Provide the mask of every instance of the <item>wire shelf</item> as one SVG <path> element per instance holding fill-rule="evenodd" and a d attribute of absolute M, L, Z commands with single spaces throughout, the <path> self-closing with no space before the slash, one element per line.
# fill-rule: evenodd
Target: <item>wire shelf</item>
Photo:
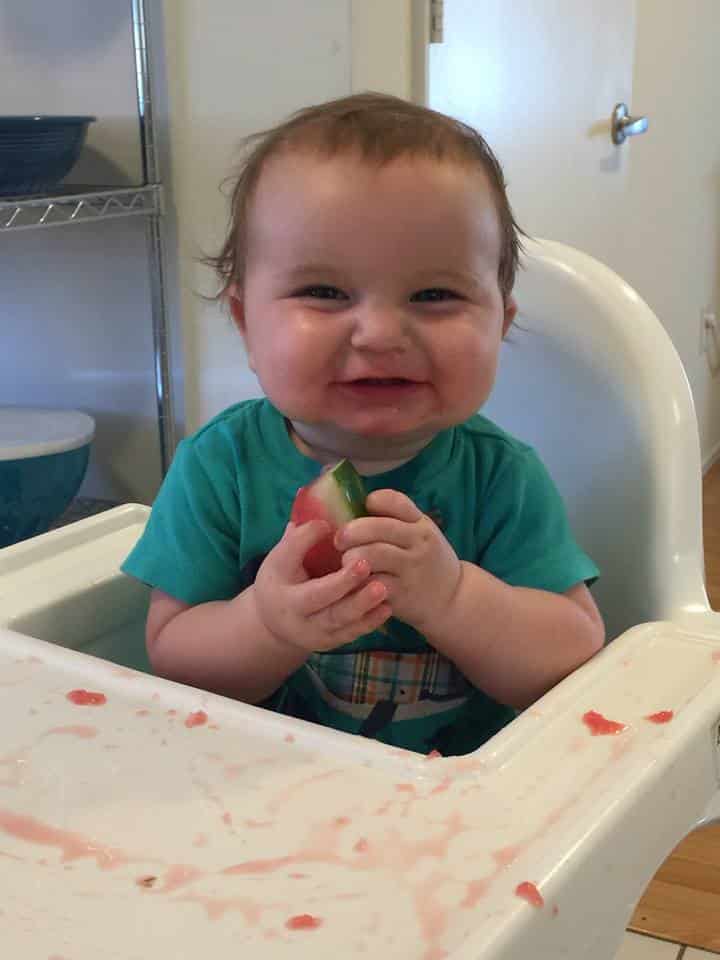
<path fill-rule="evenodd" d="M 27 197 L 0 199 L 0 230 L 16 230 L 44 228 L 72 223 L 142 216 L 159 215 L 162 211 L 162 189 L 160 185 L 151 184 L 142 187 L 115 189 L 109 188 L 88 192 L 83 188 L 68 188 L 66 192 L 50 197 Z"/>

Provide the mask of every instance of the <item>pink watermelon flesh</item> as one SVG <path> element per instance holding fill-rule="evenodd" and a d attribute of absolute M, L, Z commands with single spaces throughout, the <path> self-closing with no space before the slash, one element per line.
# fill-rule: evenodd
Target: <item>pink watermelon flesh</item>
<path fill-rule="evenodd" d="M 365 514 L 364 504 L 365 494 L 360 476 L 350 462 L 345 460 L 328 470 L 324 471 L 316 481 L 298 490 L 291 511 L 291 522 L 300 525 L 315 519 L 326 521 L 331 527 L 331 531 L 308 551 L 303 560 L 303 566 L 311 578 L 321 577 L 341 569 L 343 559 L 333 544 L 335 534 L 340 527 L 354 518 Z"/>
<path fill-rule="evenodd" d="M 325 505 L 318 497 L 314 496 L 311 485 L 299 488 L 294 501 L 291 514 L 291 520 L 298 526 L 315 519 L 327 521 L 331 526 L 331 531 L 308 551 L 303 558 L 303 565 L 306 571 L 311 578 L 321 577 L 340 569 L 342 565 L 341 555 L 335 548 L 333 542 L 335 534 L 338 528 L 334 523 Z"/>

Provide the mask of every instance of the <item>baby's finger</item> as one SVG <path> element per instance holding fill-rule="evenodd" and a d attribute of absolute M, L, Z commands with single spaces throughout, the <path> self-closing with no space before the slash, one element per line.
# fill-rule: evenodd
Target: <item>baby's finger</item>
<path fill-rule="evenodd" d="M 371 569 L 366 559 L 358 558 L 353 563 L 344 565 L 340 570 L 322 577 L 301 584 L 296 593 L 299 598 L 299 612 L 304 616 L 309 617 L 327 608 L 356 590 L 365 583 L 370 575 Z"/>
<path fill-rule="evenodd" d="M 318 627 L 330 633 L 343 632 L 348 628 L 364 620 L 372 611 L 381 606 L 387 607 L 384 618 L 377 623 L 381 623 L 391 615 L 389 606 L 385 602 L 387 595 L 387 587 L 374 579 L 361 588 L 319 612 L 311 619 Z"/>
<path fill-rule="evenodd" d="M 417 534 L 414 525 L 384 516 L 373 516 L 355 519 L 348 522 L 335 534 L 334 543 L 337 550 L 344 551 L 354 547 L 378 543 L 392 544 L 396 547 L 407 549 L 414 543 Z"/>
<path fill-rule="evenodd" d="M 362 545 L 357 548 L 351 548 L 343 553 L 343 565 L 351 565 L 362 559 L 366 561 L 372 571 L 373 575 L 383 574 L 399 574 L 407 563 L 408 554 L 406 550 L 393 544 L 380 541 Z"/>
<path fill-rule="evenodd" d="M 275 549 L 274 565 L 277 574 L 287 582 L 300 583 L 308 579 L 308 575 L 303 566 L 303 559 L 310 548 L 323 539 L 331 534 L 332 528 L 327 522 L 320 520 L 313 520 L 301 525 L 288 524 L 282 539 Z"/>
<path fill-rule="evenodd" d="M 369 494 L 366 501 L 366 509 L 370 514 L 393 518 L 411 523 L 421 519 L 424 514 L 411 499 L 399 491 L 390 489 L 382 489 Z"/>
<path fill-rule="evenodd" d="M 350 624 L 345 629 L 344 643 L 351 642 L 360 636 L 371 633 L 376 630 L 381 630 L 384 624 L 389 620 L 392 615 L 392 607 L 387 603 L 383 602 L 371 610 L 361 619 Z"/>

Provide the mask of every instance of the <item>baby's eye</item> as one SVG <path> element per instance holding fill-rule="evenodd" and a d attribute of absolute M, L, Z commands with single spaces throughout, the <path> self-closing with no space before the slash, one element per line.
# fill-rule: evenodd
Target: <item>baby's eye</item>
<path fill-rule="evenodd" d="M 444 288 L 429 288 L 414 293 L 410 298 L 411 302 L 431 303 L 442 302 L 453 299 L 459 299 L 459 294 L 451 290 Z"/>
<path fill-rule="evenodd" d="M 343 300 L 347 299 L 347 295 L 337 287 L 326 285 L 321 285 L 310 285 L 302 288 L 295 293 L 294 296 L 326 300 Z"/>

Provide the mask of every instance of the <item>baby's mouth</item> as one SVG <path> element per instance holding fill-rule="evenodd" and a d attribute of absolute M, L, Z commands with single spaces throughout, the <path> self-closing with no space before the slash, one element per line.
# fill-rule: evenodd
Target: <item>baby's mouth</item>
<path fill-rule="evenodd" d="M 424 388 L 422 381 L 400 377 L 363 377 L 341 382 L 340 389 L 346 391 L 347 395 L 359 403 L 371 403 L 375 402 L 397 404 L 403 400 L 413 397 Z"/>
<path fill-rule="evenodd" d="M 401 386 L 415 383 L 416 382 L 405 378 L 393 377 L 388 378 L 360 378 L 349 382 L 352 384 L 372 386 Z"/>

